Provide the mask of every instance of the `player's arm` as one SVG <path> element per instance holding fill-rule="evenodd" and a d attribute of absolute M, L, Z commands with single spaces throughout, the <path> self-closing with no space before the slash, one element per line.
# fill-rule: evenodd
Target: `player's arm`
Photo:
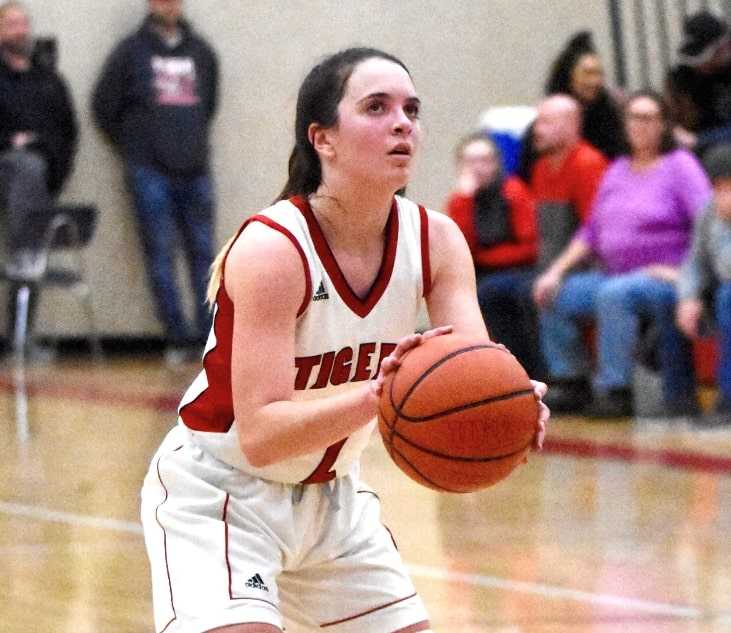
<path fill-rule="evenodd" d="M 487 338 L 487 332 L 477 300 L 476 285 L 473 260 L 462 232 L 450 218 L 443 214 L 429 211 L 429 249 L 431 272 L 431 289 L 426 299 L 429 316 L 432 327 L 452 325 L 455 333 Z"/>
<path fill-rule="evenodd" d="M 297 250 L 286 236 L 262 224 L 255 222 L 246 228 L 233 246 L 227 258 L 225 272 L 225 288 L 234 305 L 234 316 L 231 373 L 234 411 L 241 449 L 252 465 L 259 467 L 324 448 L 346 437 L 370 420 L 376 414 L 377 398 L 367 384 L 333 397 L 303 402 L 292 402 L 294 386 L 295 321 L 306 290 L 304 266 Z"/>

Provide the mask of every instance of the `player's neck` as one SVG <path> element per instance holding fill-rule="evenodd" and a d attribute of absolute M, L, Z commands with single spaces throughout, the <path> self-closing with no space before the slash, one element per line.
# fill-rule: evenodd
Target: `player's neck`
<path fill-rule="evenodd" d="M 329 243 L 338 242 L 342 244 L 352 243 L 353 247 L 364 247 L 372 240 L 382 238 L 393 200 L 393 194 L 389 192 L 381 193 L 372 191 L 365 194 L 362 190 L 355 191 L 344 188 L 336 188 L 322 185 L 310 199 L 311 208 L 322 228 Z"/>

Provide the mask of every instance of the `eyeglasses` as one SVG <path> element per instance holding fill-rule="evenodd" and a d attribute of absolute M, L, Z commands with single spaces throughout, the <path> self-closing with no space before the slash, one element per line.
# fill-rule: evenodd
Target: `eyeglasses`
<path fill-rule="evenodd" d="M 659 113 L 648 113 L 628 112 L 624 115 L 626 119 L 629 120 L 641 122 L 650 122 L 657 121 L 662 119 L 662 115 Z"/>

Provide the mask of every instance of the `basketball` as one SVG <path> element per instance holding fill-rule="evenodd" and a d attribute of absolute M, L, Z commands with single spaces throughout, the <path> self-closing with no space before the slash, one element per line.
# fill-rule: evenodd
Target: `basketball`
<path fill-rule="evenodd" d="M 516 358 L 504 348 L 483 339 L 477 340 L 449 333 L 429 339 L 405 354 L 397 370 L 387 375 L 379 403 L 378 425 L 383 442 L 392 459 L 403 472 L 418 483 L 436 490 L 463 493 L 484 489 L 506 478 L 527 457 L 536 431 L 539 409 L 529 377 Z"/>

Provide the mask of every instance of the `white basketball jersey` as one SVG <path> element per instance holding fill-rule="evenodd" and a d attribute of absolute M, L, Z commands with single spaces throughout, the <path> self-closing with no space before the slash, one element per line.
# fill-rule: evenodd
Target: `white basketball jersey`
<path fill-rule="evenodd" d="M 427 211 L 406 199 L 395 197 L 387 224 L 385 248 L 379 273 L 367 296 L 359 297 L 353 292 L 339 268 L 306 198 L 295 197 L 278 203 L 249 219 L 242 228 L 253 222 L 260 222 L 288 237 L 301 255 L 307 289 L 298 313 L 295 340 L 295 400 L 327 397 L 375 377 L 381 360 L 393 350 L 397 341 L 415 331 L 423 300 L 429 290 L 430 278 Z M 230 465 L 262 478 L 285 483 L 322 482 L 348 473 L 361 454 L 375 425 L 375 420 L 330 447 L 261 468 L 251 467 L 240 449 L 234 422 L 230 369 L 233 321 L 233 305 L 225 290 L 223 278 L 217 295 L 213 323 L 204 356 L 204 368 L 185 393 L 179 408 L 179 422 L 192 436 L 195 443 L 211 454 Z"/>

